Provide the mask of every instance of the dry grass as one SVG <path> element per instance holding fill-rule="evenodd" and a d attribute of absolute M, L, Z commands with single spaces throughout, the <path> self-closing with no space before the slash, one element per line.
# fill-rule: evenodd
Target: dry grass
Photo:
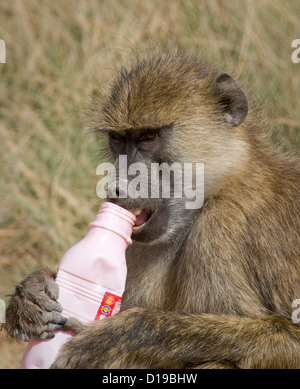
<path fill-rule="evenodd" d="M 7 64 L 0 64 L 1 89 L 0 94 L 0 179 L 1 191 L 0 238 L 0 299 L 13 291 L 13 285 L 30 271 L 42 265 L 55 268 L 64 251 L 82 237 L 99 204 L 95 192 L 97 157 L 97 144 L 85 132 L 81 114 L 87 96 L 95 86 L 95 78 L 108 72 L 117 61 L 122 61 L 132 46 L 145 42 L 151 37 L 160 42 L 176 37 L 186 45 L 198 45 L 202 52 L 214 61 L 223 62 L 228 69 L 238 67 L 238 73 L 246 84 L 253 85 L 259 97 L 268 100 L 268 110 L 274 138 L 300 152 L 300 118 L 299 113 L 300 65 L 291 62 L 291 41 L 299 37 L 300 11 L 299 1 L 207 0 L 176 0 L 172 1 L 130 0 L 70 0 L 64 1 L 16 0 L 0 2 L 0 39 L 5 39 L 7 50 Z M 1 354 L 0 368 L 18 368 L 23 346 L 12 341 L 8 341 L 2 332 L 0 339 Z"/>

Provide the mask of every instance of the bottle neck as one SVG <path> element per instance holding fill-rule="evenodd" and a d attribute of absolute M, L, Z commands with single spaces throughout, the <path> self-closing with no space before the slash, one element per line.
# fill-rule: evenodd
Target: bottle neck
<path fill-rule="evenodd" d="M 101 206 L 99 211 L 94 221 L 89 224 L 89 229 L 93 228 L 98 227 L 109 231 L 121 237 L 126 243 L 128 245 L 132 243 L 131 236 L 132 232 L 132 228 L 135 222 L 135 216 L 128 211 L 112 203 L 104 202 Z"/>
<path fill-rule="evenodd" d="M 111 234 L 116 238 L 118 238 L 127 246 L 132 244 L 132 241 L 130 236 L 126 236 L 120 232 L 116 231 L 116 229 L 110 228 L 107 226 L 101 225 L 94 222 L 93 222 L 89 224 L 89 231 L 97 232 L 98 229 L 100 233 L 104 230 Z"/>

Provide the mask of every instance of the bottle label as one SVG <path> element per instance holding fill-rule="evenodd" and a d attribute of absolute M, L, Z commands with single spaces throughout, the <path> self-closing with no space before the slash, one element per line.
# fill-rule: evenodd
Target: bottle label
<path fill-rule="evenodd" d="M 120 311 L 121 302 L 122 298 L 109 292 L 106 292 L 102 300 L 101 304 L 95 317 L 94 321 L 108 317 L 117 313 Z"/>

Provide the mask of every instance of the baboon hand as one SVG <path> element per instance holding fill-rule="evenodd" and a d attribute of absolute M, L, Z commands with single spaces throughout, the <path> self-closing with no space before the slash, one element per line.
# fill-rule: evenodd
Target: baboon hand
<path fill-rule="evenodd" d="M 59 294 L 59 288 L 54 279 L 54 275 L 49 271 L 44 269 L 31 274 L 16 287 L 14 295 L 12 295 L 6 312 L 6 329 L 9 335 L 14 337 L 19 340 L 26 341 L 33 339 L 49 339 L 55 336 L 52 332 L 63 329 L 63 325 L 66 323 L 67 319 L 61 315 L 62 305 L 57 301 Z"/>

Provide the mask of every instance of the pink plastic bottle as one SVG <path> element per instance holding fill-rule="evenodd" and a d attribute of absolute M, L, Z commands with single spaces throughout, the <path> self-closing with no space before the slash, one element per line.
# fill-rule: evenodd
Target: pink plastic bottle
<path fill-rule="evenodd" d="M 136 218 L 132 213 L 112 203 L 104 202 L 101 207 L 94 221 L 89 224 L 89 231 L 84 238 L 65 253 L 59 265 L 56 280 L 59 285 L 59 301 L 63 308 L 62 314 L 66 317 L 75 317 L 85 323 L 104 318 L 120 311 L 121 298 L 125 287 L 127 272 L 125 254 L 126 248 L 131 242 L 132 228 Z M 62 345 L 74 335 L 72 332 L 58 331 L 53 339 L 30 341 L 23 357 L 21 367 L 25 369 L 48 369 L 56 358 Z"/>

